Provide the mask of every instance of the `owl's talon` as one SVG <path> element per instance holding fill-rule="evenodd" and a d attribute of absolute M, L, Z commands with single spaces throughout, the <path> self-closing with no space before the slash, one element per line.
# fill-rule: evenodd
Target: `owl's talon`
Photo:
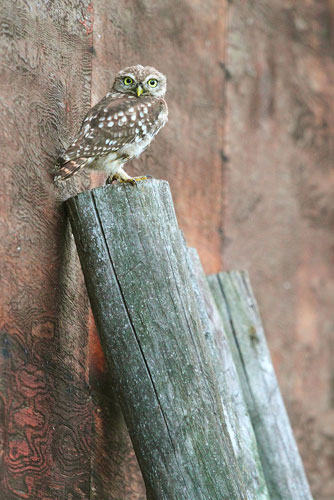
<path fill-rule="evenodd" d="M 152 179 L 152 176 L 141 176 L 139 177 L 134 177 L 135 181 L 143 181 L 147 180 Z"/>
<path fill-rule="evenodd" d="M 128 183 L 132 185 L 137 185 L 136 179 L 131 177 L 123 178 L 119 176 L 117 176 L 117 181 L 120 183 Z"/>
<path fill-rule="evenodd" d="M 115 181 L 124 182 L 121 177 L 118 173 L 117 173 L 109 176 L 106 181 L 106 185 L 110 185 L 111 184 Z"/>
<path fill-rule="evenodd" d="M 132 185 L 136 186 L 138 181 L 144 181 L 149 179 L 153 177 L 149 176 L 131 177 L 122 169 L 118 172 L 109 176 L 106 182 L 106 184 L 110 184 L 115 180 L 121 183 L 129 183 Z"/>

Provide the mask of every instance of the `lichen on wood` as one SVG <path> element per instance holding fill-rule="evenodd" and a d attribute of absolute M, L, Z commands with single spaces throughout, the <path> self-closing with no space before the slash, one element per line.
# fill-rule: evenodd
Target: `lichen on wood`
<path fill-rule="evenodd" d="M 228 432 L 231 438 L 232 444 L 239 466 L 242 471 L 246 490 L 249 497 L 259 500 L 269 500 L 269 496 L 259 455 L 256 439 L 245 401 L 237 372 L 221 318 L 218 311 L 197 252 L 194 248 L 189 248 L 188 253 L 189 257 L 188 261 L 195 291 L 206 341 L 211 357 L 218 384 L 218 388 L 222 403 L 223 410 Z"/>
<path fill-rule="evenodd" d="M 170 192 L 168 182 L 152 180 L 139 183 L 135 186 L 113 185 L 85 192 L 67 201 L 67 206 L 95 319 L 124 416 L 143 475 L 149 500 L 248 500 L 242 477 L 227 430 L 209 354 L 204 339 L 204 335 Z"/>
<path fill-rule="evenodd" d="M 270 496 L 272 500 L 312 500 L 311 493 L 278 384 L 267 345 L 261 319 L 247 273 L 234 271 L 221 273 L 207 277 L 218 309 L 222 319 L 242 387 L 245 401 L 250 415 L 257 440 L 260 457 Z"/>

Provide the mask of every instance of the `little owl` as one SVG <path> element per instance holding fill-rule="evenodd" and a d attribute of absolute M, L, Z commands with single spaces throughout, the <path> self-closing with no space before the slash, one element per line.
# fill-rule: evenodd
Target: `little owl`
<path fill-rule="evenodd" d="M 70 177 L 84 167 L 94 170 L 105 171 L 108 175 L 107 183 L 117 180 L 132 183 L 146 177 L 134 178 L 130 177 L 123 169 L 124 163 L 140 155 L 150 144 L 152 140 L 158 132 L 167 122 L 168 110 L 164 97 L 166 90 L 166 77 L 152 67 L 144 67 L 140 65 L 128 67 L 118 73 L 111 89 L 102 100 L 90 109 L 83 122 L 77 138 L 57 161 L 59 168 L 55 180 L 64 180 Z"/>

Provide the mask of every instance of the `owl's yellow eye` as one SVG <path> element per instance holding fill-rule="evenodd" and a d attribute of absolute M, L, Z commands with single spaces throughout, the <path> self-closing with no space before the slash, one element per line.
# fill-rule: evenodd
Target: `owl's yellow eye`
<path fill-rule="evenodd" d="M 158 81 L 155 79 L 149 79 L 147 83 L 148 83 L 148 85 L 152 88 L 156 87 L 158 85 Z"/>
<path fill-rule="evenodd" d="M 123 79 L 123 83 L 127 86 L 131 85 L 133 83 L 133 79 L 130 77 L 126 77 Z"/>

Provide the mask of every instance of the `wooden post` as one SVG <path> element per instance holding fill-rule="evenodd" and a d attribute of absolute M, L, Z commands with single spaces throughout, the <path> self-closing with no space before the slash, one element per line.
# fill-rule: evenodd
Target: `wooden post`
<path fill-rule="evenodd" d="M 218 383 L 218 387 L 227 428 L 232 440 L 232 444 L 239 466 L 242 471 L 245 485 L 249 498 L 255 498 L 259 500 L 269 500 L 269 496 L 260 459 L 254 432 L 244 399 L 239 379 L 220 315 L 218 311 L 197 252 L 194 248 L 189 248 L 188 253 L 190 258 L 189 265 L 193 279 L 193 284 L 195 291 L 206 340 L 211 357 Z"/>
<path fill-rule="evenodd" d="M 94 315 L 122 409 L 145 482 L 149 500 L 237 500 L 248 499 L 224 420 L 216 383 L 206 346 L 182 243 L 167 182 L 153 180 L 139 183 L 135 186 L 121 185 L 106 186 L 92 191 L 87 191 L 67 201 L 67 207 L 81 262 Z"/>
<path fill-rule="evenodd" d="M 312 498 L 307 480 L 285 407 L 280 392 L 267 345 L 261 319 L 248 277 L 247 272 L 227 272 L 207 277 L 224 325 L 225 331 L 227 335 L 257 440 L 262 465 L 269 491 L 272 500 L 311 500 Z"/>

